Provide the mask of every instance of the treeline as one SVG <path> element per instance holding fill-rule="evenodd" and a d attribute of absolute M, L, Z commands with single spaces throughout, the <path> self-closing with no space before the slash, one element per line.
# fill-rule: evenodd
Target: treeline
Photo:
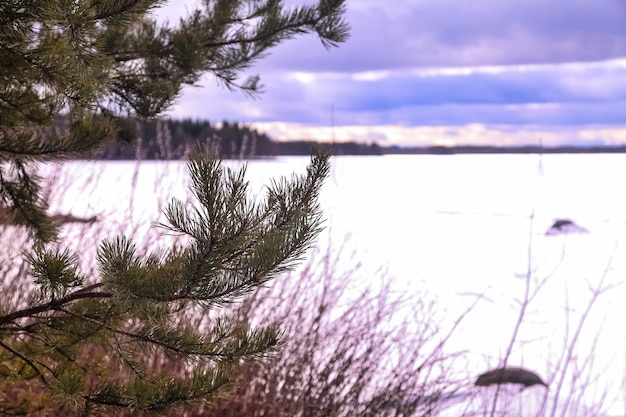
<path fill-rule="evenodd" d="M 530 145 L 509 146 L 505 147 L 482 145 L 439 146 L 417 147 L 401 147 L 395 146 L 385 147 L 383 151 L 384 154 L 415 154 L 438 155 L 471 154 L 579 154 L 602 153 L 626 153 L 626 145 L 606 146 L 577 146 L 569 145 L 553 147 L 546 147 Z"/>
<path fill-rule="evenodd" d="M 213 124 L 208 121 L 187 119 L 179 120 L 167 119 L 165 120 L 152 120 L 140 122 L 131 120 L 126 121 L 133 127 L 135 137 L 131 142 L 119 141 L 111 144 L 96 155 L 96 159 L 123 160 L 131 160 L 135 159 L 150 160 L 166 159 L 171 160 L 184 159 L 188 150 L 200 143 L 218 145 L 223 159 L 276 155 L 276 142 L 272 141 L 268 136 L 240 123 L 234 123 L 225 121 L 219 124 Z"/>
<path fill-rule="evenodd" d="M 595 146 L 591 147 L 577 146 L 545 147 L 530 145 L 511 146 L 507 147 L 476 145 L 410 147 L 390 146 L 381 146 L 374 143 L 367 144 L 355 142 L 317 142 L 310 140 L 275 141 L 268 136 L 242 123 L 224 121 L 216 124 L 203 120 L 184 119 L 180 120 L 169 119 L 140 122 L 129 118 L 126 122 L 132 133 L 133 140 L 121 140 L 111 144 L 94 155 L 95 159 L 116 160 L 176 160 L 185 159 L 188 150 L 200 143 L 219 145 L 221 159 L 247 159 L 294 155 L 310 155 L 315 146 L 323 150 L 328 149 L 335 155 L 425 154 L 436 155 L 467 154 L 500 154 L 559 153 L 626 153 L 626 146 Z"/>
<path fill-rule="evenodd" d="M 378 145 L 347 142 L 318 144 L 314 141 L 294 141 L 282 142 L 272 140 L 269 136 L 241 123 L 225 121 L 215 125 L 208 121 L 187 119 L 179 120 L 170 119 L 140 122 L 132 120 L 126 121 L 134 131 L 136 139 L 128 142 L 123 140 L 113 143 L 95 155 L 95 159 L 118 160 L 157 160 L 162 159 L 173 160 L 184 159 L 187 151 L 199 143 L 219 145 L 222 159 L 243 159 L 290 155 L 310 155 L 313 147 L 317 145 L 322 149 L 331 149 L 334 155 L 380 155 L 384 152 Z"/>
<path fill-rule="evenodd" d="M 323 150 L 328 149 L 332 151 L 333 155 L 383 155 L 386 149 L 374 143 L 368 144 L 353 142 L 336 142 L 330 143 L 326 142 L 304 141 L 286 141 L 284 142 L 276 142 L 277 146 L 277 151 L 276 155 L 310 155 L 311 149 L 315 146 Z"/>

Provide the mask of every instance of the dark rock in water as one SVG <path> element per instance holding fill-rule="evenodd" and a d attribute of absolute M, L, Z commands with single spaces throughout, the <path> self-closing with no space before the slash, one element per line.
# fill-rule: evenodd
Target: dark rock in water
<path fill-rule="evenodd" d="M 552 228 L 560 230 L 568 226 L 574 225 L 574 224 L 571 220 L 565 219 L 557 219 L 554 223 L 552 227 Z"/>
<path fill-rule="evenodd" d="M 475 383 L 475 386 L 488 386 L 508 383 L 515 384 L 520 384 L 524 386 L 524 388 L 536 385 L 548 386 L 538 375 L 526 369 L 514 367 L 507 367 L 505 368 L 500 368 L 486 372 L 478 377 Z"/>
<path fill-rule="evenodd" d="M 575 233 L 587 233 L 588 231 L 584 228 L 575 224 L 572 220 L 566 219 L 557 219 L 549 229 L 546 233 L 546 235 L 555 235 Z"/>

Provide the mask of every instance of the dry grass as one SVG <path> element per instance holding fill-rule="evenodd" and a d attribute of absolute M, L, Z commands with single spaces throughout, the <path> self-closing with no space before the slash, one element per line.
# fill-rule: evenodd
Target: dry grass
<path fill-rule="evenodd" d="M 586 304 L 573 309 L 566 292 L 563 301 L 562 341 L 553 343 L 544 358 L 545 368 L 540 370 L 551 388 L 536 387 L 520 392 L 518 387 L 502 386 L 474 389 L 472 376 L 462 373 L 465 352 L 449 351 L 446 344 L 466 315 L 458 317 L 451 329 L 438 327 L 441 308 L 424 292 L 409 296 L 394 292 L 393 279 L 383 271 L 373 273 L 363 270 L 358 261 L 359 253 L 346 253 L 345 246 L 330 242 L 326 248 L 313 251 L 301 269 L 280 277 L 233 308 L 231 312 L 244 325 L 275 323 L 284 331 L 285 341 L 282 348 L 262 362 L 244 365 L 241 378 L 232 395 L 211 406 L 198 406 L 185 412 L 185 416 L 422 416 L 426 415 L 485 416 L 589 417 L 605 415 L 608 398 L 602 388 L 584 402 L 603 375 L 595 362 L 600 330 L 586 329 L 588 317 L 612 286 L 601 278 L 589 283 Z M 154 247 L 155 237 L 166 239 L 153 230 L 146 232 L 146 224 L 154 220 L 173 190 L 165 187 L 164 175 L 181 175 L 164 170 L 152 182 L 156 206 L 150 214 L 134 212 L 138 198 L 140 166 L 138 162 L 128 179 L 133 199 L 107 208 L 94 208 L 93 212 L 71 214 L 99 217 L 98 223 L 69 225 L 62 230 L 62 242 L 80 252 L 85 273 L 94 280 L 97 275 L 92 256 L 101 237 L 124 233 L 136 239 L 145 253 Z M 523 289 L 513 304 L 518 314 L 506 338 L 508 346 L 499 359 L 490 358 L 489 367 L 516 366 L 530 342 L 525 338 L 534 324 L 534 302 L 556 278 L 554 273 L 539 274 L 534 266 L 535 258 L 530 249 Z M 24 306 L 32 289 L 21 253 L 30 243 L 24 232 L 9 226 L 1 226 L 0 234 L 4 243 L 0 270 L 3 311 Z M 90 178 L 76 178 L 73 172 L 55 173 L 54 192 L 80 186 L 84 199 L 97 195 L 99 175 L 96 169 Z M 0 400 L 20 398 L 22 388 L 33 398 L 39 398 L 38 390 L 27 384 L 6 388 Z M 207 316 L 188 314 L 180 319 L 200 326 L 206 324 Z M 32 403 L 31 415 L 45 415 L 54 409 Z M 156 356 L 152 362 L 155 369 L 163 367 L 165 362 Z M 64 196 L 50 191 L 52 200 L 63 201 Z M 458 396 L 459 400 L 451 404 L 446 400 Z M 122 219 L 115 210 L 127 213 Z M 472 306 L 464 314 L 472 314 Z"/>
<path fill-rule="evenodd" d="M 440 339 L 441 333 L 434 320 L 434 306 L 418 296 L 407 297 L 393 292 L 389 278 L 381 270 L 376 278 L 362 271 L 356 259 L 339 248 L 330 247 L 327 251 L 315 251 L 301 270 L 281 277 L 268 288 L 258 291 L 239 306 L 233 313 L 243 323 L 271 322 L 278 324 L 285 334 L 285 344 L 275 355 L 264 362 L 248 366 L 233 396 L 221 402 L 216 408 L 197 410 L 187 415 L 193 416 L 396 416 L 435 415 L 442 406 L 438 399 L 459 384 L 450 372 L 454 356 L 445 354 L 445 340 Z"/>

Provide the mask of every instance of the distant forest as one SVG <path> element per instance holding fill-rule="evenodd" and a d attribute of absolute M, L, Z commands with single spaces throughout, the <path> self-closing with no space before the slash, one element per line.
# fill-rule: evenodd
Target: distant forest
<path fill-rule="evenodd" d="M 120 160 L 157 160 L 161 159 L 172 160 L 184 159 L 187 151 L 197 144 L 202 143 L 219 145 L 222 159 L 246 159 L 290 155 L 310 155 L 314 146 L 318 145 L 320 149 L 330 149 L 334 155 L 379 155 L 383 153 L 381 147 L 375 144 L 363 144 L 352 142 L 342 143 L 317 143 L 313 141 L 294 141 L 284 142 L 272 140 L 269 136 L 240 123 L 227 121 L 214 125 L 207 121 L 187 119 L 179 120 L 170 119 L 139 122 L 128 121 L 129 125 L 133 123 L 136 139 L 129 142 L 121 140 L 112 144 L 95 155 L 95 159 Z"/>
<path fill-rule="evenodd" d="M 493 154 L 498 153 L 517 154 L 540 153 L 626 153 L 626 146 L 595 146 L 591 147 L 577 146 L 550 147 L 530 146 L 525 145 L 509 147 L 487 146 L 460 146 L 448 147 L 436 146 L 416 147 L 380 146 L 375 143 L 366 144 L 355 142 L 318 142 L 311 140 L 274 141 L 268 135 L 261 133 L 242 123 L 224 121 L 214 125 L 208 121 L 187 119 L 179 120 L 170 119 L 139 122 L 127 119 L 128 126 L 132 126 L 134 140 L 128 141 L 120 140 L 94 155 L 95 159 L 118 160 L 183 160 L 188 150 L 199 143 L 218 144 L 223 159 L 248 159 L 292 155 L 310 155 L 314 146 L 332 151 L 333 155 L 365 155 L 410 154 L 448 155 L 455 154 Z"/>

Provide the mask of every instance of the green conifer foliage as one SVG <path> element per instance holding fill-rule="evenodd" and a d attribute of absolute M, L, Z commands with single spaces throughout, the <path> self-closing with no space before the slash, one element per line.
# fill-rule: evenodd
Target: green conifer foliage
<path fill-rule="evenodd" d="M 138 257 L 132 242 L 122 237 L 100 243 L 98 262 L 101 276 L 95 281 L 81 275 L 76 266 L 76 255 L 54 249 L 37 249 L 27 254 L 36 288 L 26 308 L 0 314 L 0 359 L 6 378 L 0 385 L 8 385 L 13 379 L 36 381 L 65 409 L 79 413 L 100 411 L 107 406 L 157 412 L 178 405 L 190 405 L 211 400 L 236 381 L 238 366 L 264 357 L 281 343 L 281 333 L 276 327 L 245 328 L 215 314 L 216 307 L 234 302 L 283 271 L 290 269 L 312 243 L 321 225 L 321 213 L 316 199 L 329 168 L 328 155 L 313 156 L 306 175 L 272 183 L 263 202 L 253 202 L 248 192 L 244 169 L 236 171 L 223 167 L 214 154 L 207 150 L 191 155 L 189 165 L 196 205 L 188 208 L 176 199 L 166 209 L 167 223 L 159 226 L 187 237 L 187 245 L 172 247 L 144 258 Z M 211 318 L 209 330 L 193 328 L 180 321 L 181 314 L 191 311 Z M 167 371 L 155 371 L 155 360 L 167 365 Z M 6 413 L 13 410 L 0 402 Z"/>
<path fill-rule="evenodd" d="M 155 118 L 170 106 L 185 85 L 193 85 L 204 74 L 211 73 L 228 88 L 252 94 L 259 93 L 259 77 L 243 75 L 274 46 L 297 35 L 314 33 L 327 48 L 347 39 L 344 0 L 319 0 L 319 4 L 288 8 L 279 0 L 204 0 L 200 8 L 174 25 L 157 23 L 148 12 L 164 3 L 157 0 L 13 0 L 0 2 L 0 221 L 30 230 L 33 246 L 25 252 L 33 292 L 18 310 L 0 304 L 0 414 L 49 415 L 51 411 L 82 415 L 110 415 L 160 412 L 209 402 L 224 395 L 237 379 L 240 365 L 265 357 L 280 345 L 283 336 L 277 327 L 245 328 L 220 315 L 218 307 L 233 303 L 299 261 L 321 228 L 321 213 L 316 199 L 329 169 L 329 156 L 324 154 L 313 155 L 306 174 L 270 183 L 264 201 L 251 198 L 243 170 L 223 168 L 216 149 L 198 148 L 188 158 L 195 204 L 192 208 L 174 199 L 166 209 L 167 223 L 156 225 L 184 237 L 183 243 L 140 257 L 132 241 L 123 237 L 100 242 L 97 258 L 98 274 L 84 275 L 78 266 L 76 254 L 59 248 L 55 222 L 46 214 L 47 204 L 36 169 L 38 163 L 87 156 L 114 140 L 130 140 L 135 133 L 128 129 L 127 117 Z M 207 325 L 200 328 L 185 325 L 181 317 L 189 313 L 205 315 Z"/>
<path fill-rule="evenodd" d="M 36 0 L 18 0 L 0 2 L 0 203 L 7 207 L 12 222 L 30 227 L 41 241 L 51 241 L 55 235 L 54 225 L 45 218 L 46 202 L 40 197 L 39 180 L 28 168 L 32 162 L 88 155 L 114 138 L 129 140 L 135 133 L 119 118 L 123 116 L 154 118 L 168 108 L 179 95 L 183 86 L 195 84 L 203 74 L 211 74 L 229 89 L 240 90 L 253 95 L 260 92 L 259 76 L 244 74 L 274 46 L 299 34 L 315 33 L 327 48 L 347 39 L 348 27 L 344 20 L 345 0 L 321 0 L 315 5 L 286 8 L 280 0 L 203 0 L 201 7 L 174 25 L 155 22 L 149 12 L 164 2 L 156 0 L 68 0 L 58 1 Z M 57 119 L 60 114 L 66 115 L 61 126 Z"/>

